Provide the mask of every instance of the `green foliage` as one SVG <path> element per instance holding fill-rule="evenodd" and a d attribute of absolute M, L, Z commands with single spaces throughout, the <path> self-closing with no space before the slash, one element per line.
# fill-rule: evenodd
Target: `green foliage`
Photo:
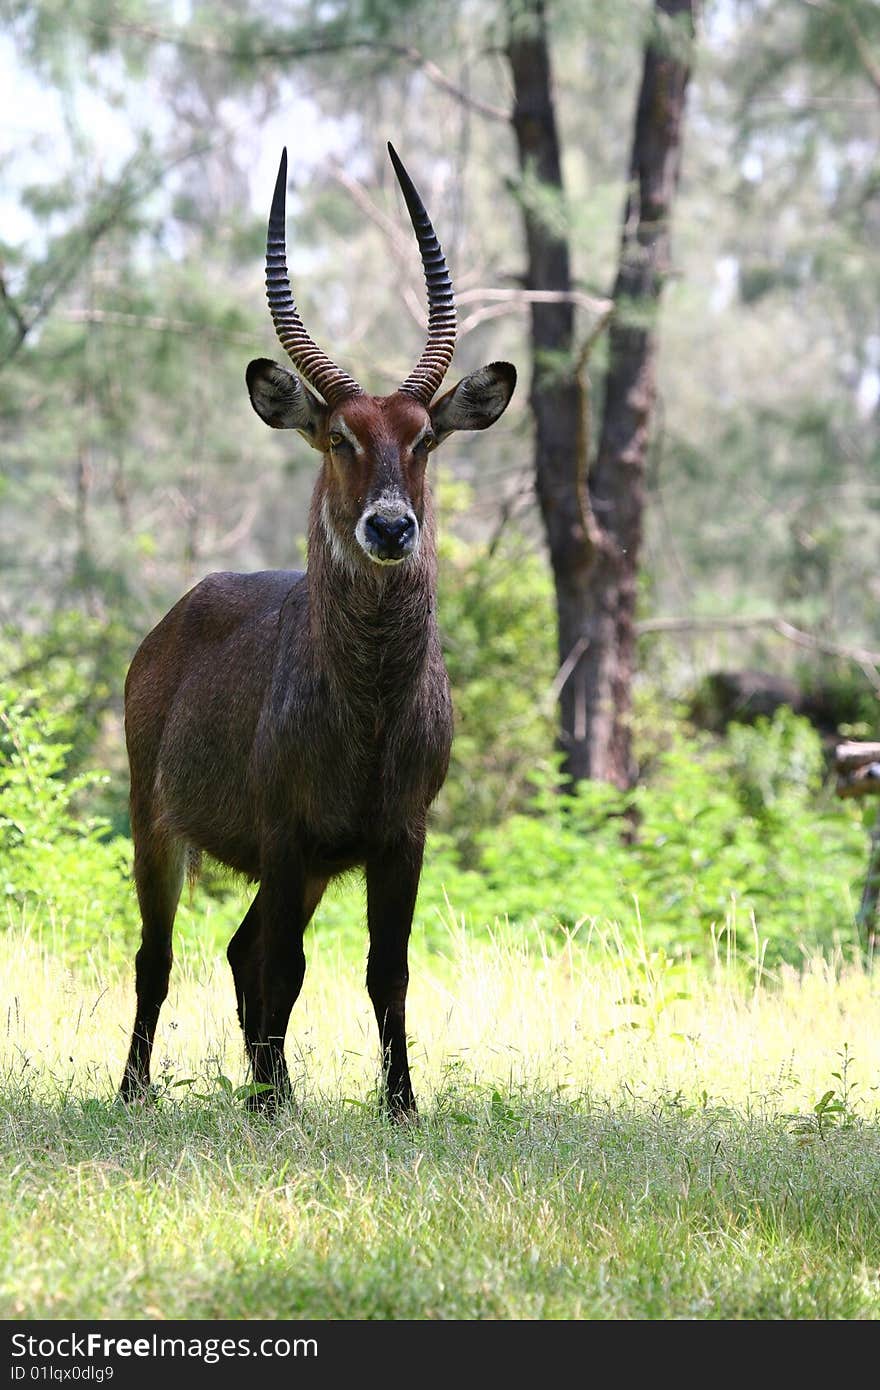
<path fill-rule="evenodd" d="M 492 804 L 471 809 L 471 840 L 437 830 L 429 840 L 417 911 L 417 931 L 441 950 L 451 907 L 478 936 L 505 918 L 525 935 L 555 933 L 561 945 L 570 934 L 615 925 L 624 940 L 656 962 L 689 956 L 711 965 L 722 936 L 746 960 L 799 962 L 805 952 L 855 943 L 854 906 L 865 865 L 865 837 L 859 811 L 822 794 L 820 743 L 810 725 L 783 709 L 771 720 L 733 731 L 729 744 L 679 735 L 657 756 L 651 780 L 629 795 L 601 783 L 583 783 L 574 794 L 559 796 L 553 764 L 538 773 L 514 763 L 506 770 L 487 761 L 484 780 L 490 787 L 516 775 L 532 788 L 527 807 L 494 818 Z M 39 904 L 64 923 L 67 942 L 75 954 L 89 951 L 111 933 L 120 952 L 128 951 L 137 933 L 137 912 L 130 881 L 131 844 L 93 809 L 108 780 L 94 771 L 69 775 L 68 718 L 6 691 L 0 706 L 0 877 L 7 900 Z M 245 900 L 224 876 L 210 875 L 195 899 L 180 906 L 179 930 L 221 951 L 244 913 Z M 364 900 L 361 880 L 355 875 L 330 891 L 319 910 L 316 931 L 363 939 Z M 451 787 L 451 799 L 477 797 L 479 770 L 466 746 Z M 480 694 L 465 685 L 477 710 Z"/>
<path fill-rule="evenodd" d="M 808 700 L 821 710 L 825 724 L 854 739 L 873 740 L 880 725 L 880 695 L 865 671 L 849 662 L 827 660 L 818 667 L 803 671 L 802 681 Z"/>
<path fill-rule="evenodd" d="M 87 772 L 99 762 L 110 774 L 94 778 L 87 791 L 90 810 L 108 818 L 115 832 L 128 833 L 128 788 L 123 772 L 125 755 L 120 721 L 115 717 L 120 704 L 125 667 L 138 641 L 131 629 L 136 616 L 93 616 L 72 605 L 58 608 L 47 620 L 43 615 L 26 629 L 11 624 L 0 630 L 0 685 L 9 703 L 31 719 L 44 722 L 55 744 L 64 743 L 63 773 L 67 777 Z M 61 767 L 51 775 L 60 776 Z"/>
<path fill-rule="evenodd" d="M 555 658 L 552 585 L 546 564 L 518 532 L 506 528 L 494 544 L 464 540 L 458 531 L 473 497 L 469 488 L 448 484 L 441 488 L 443 519 L 439 548 L 442 576 L 438 594 L 438 616 L 452 689 L 456 724 L 450 773 L 434 819 L 438 828 L 451 835 L 465 854 L 477 831 L 527 805 L 535 770 L 549 772 L 555 713 L 548 689 Z"/>
<path fill-rule="evenodd" d="M 821 744 L 813 727 L 783 704 L 771 720 L 761 716 L 754 725 L 730 724 L 727 731 L 727 748 L 737 796 L 745 812 L 758 820 L 777 817 L 784 822 L 789 811 L 794 811 L 808 800 L 818 798 L 823 783 L 824 759 Z"/>
<path fill-rule="evenodd" d="M 526 215 L 550 234 L 562 238 L 568 232 L 568 219 L 564 199 L 558 190 L 539 178 L 536 168 L 530 167 L 519 176 L 518 181 L 509 180 L 509 187 L 512 196 Z"/>
<path fill-rule="evenodd" d="M 110 924 L 121 940 L 134 929 L 136 910 L 129 884 L 131 845 L 126 837 L 111 834 L 105 819 L 83 813 L 81 803 L 88 793 L 107 779 L 95 771 L 65 776 L 70 746 L 62 737 L 66 719 L 13 696 L 8 688 L 0 687 L 0 892 L 7 903 L 39 905 L 43 921 L 61 921 L 74 954 L 88 950 L 103 938 Z"/>
<path fill-rule="evenodd" d="M 767 962 L 798 961 L 805 950 L 855 943 L 854 900 L 865 866 L 866 842 L 859 812 L 828 799 L 821 791 L 821 747 L 812 726 L 785 710 L 754 728 L 738 730 L 730 745 L 681 736 L 658 757 L 651 782 L 628 795 L 598 783 L 583 783 L 574 795 L 559 797 L 549 776 L 539 785 L 530 811 L 513 815 L 480 833 L 471 866 L 462 879 L 455 863 L 427 861 L 420 902 L 422 914 L 441 913 L 445 898 L 459 906 L 473 928 L 498 918 L 569 932 L 589 924 L 618 923 L 625 938 L 710 962 L 724 933 L 745 959 L 754 959 L 756 938 L 766 945 Z"/>
<path fill-rule="evenodd" d="M 810 725 L 784 710 L 755 728 L 740 730 L 732 746 L 682 742 L 664 757 L 654 784 L 638 790 L 633 799 L 641 814 L 636 855 L 641 865 L 641 884 L 634 884 L 647 938 L 709 955 L 713 937 L 727 929 L 748 957 L 753 954 L 754 933 L 767 942 L 767 959 L 797 961 L 808 946 L 854 941 L 852 886 L 864 869 L 864 837 L 858 815 L 821 797 L 817 777 L 821 755 L 818 739 Z"/>
<path fill-rule="evenodd" d="M 793 1133 L 799 1136 L 799 1143 L 803 1145 L 826 1139 L 830 1130 L 836 1127 L 850 1129 L 858 1124 L 858 1102 L 855 1094 L 858 1089 L 858 1083 L 850 1079 L 855 1059 L 845 1042 L 840 1052 L 840 1069 L 831 1072 L 836 1084 L 824 1092 L 808 1114 L 792 1114 L 788 1118 Z"/>

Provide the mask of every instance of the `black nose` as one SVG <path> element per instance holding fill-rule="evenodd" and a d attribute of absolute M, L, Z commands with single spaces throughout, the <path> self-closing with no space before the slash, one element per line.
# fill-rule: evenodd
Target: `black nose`
<path fill-rule="evenodd" d="M 391 518 L 375 512 L 365 520 L 364 527 L 365 535 L 370 545 L 382 559 L 394 559 L 402 557 L 410 549 L 415 532 L 415 520 L 410 514 Z"/>

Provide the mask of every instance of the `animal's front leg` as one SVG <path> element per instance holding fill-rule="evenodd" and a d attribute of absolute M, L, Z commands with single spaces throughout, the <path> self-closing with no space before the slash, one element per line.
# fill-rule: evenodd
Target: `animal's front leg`
<path fill-rule="evenodd" d="M 397 1119 L 414 1115 L 417 1109 L 409 1072 L 405 1022 L 405 1009 L 408 980 L 408 945 L 422 862 L 424 839 L 422 835 L 397 842 L 369 858 L 366 865 L 368 916 L 370 943 L 367 971 L 367 986 L 378 1024 L 382 1052 L 386 1099 L 390 1114 Z"/>
<path fill-rule="evenodd" d="M 271 1107 L 291 1096 L 291 1084 L 284 1054 L 284 1042 L 291 1012 L 302 987 L 305 971 L 303 936 L 306 922 L 305 909 L 306 877 L 299 854 L 291 852 L 265 858 L 258 895 L 259 923 L 253 948 L 257 953 L 259 982 L 259 1025 L 253 1032 L 247 1031 L 254 1083 L 271 1088 L 255 1094 L 250 1108 Z"/>

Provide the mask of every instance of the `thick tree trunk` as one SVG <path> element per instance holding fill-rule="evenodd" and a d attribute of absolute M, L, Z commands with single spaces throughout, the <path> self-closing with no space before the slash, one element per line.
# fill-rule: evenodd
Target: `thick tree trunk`
<path fill-rule="evenodd" d="M 535 467 L 536 489 L 546 533 L 556 589 L 560 668 L 570 664 L 582 647 L 583 621 L 593 550 L 586 485 L 586 454 L 581 437 L 582 396 L 574 371 L 574 306 L 570 303 L 532 303 L 531 311 L 532 376 L 529 398 L 535 421 Z M 569 248 L 561 217 L 548 218 L 540 201 L 531 196 L 537 183 L 556 191 L 561 206 L 563 195 L 559 139 L 556 124 L 543 0 L 529 0 L 529 4 L 512 3 L 508 56 L 513 77 L 515 98 L 512 118 L 523 179 L 522 203 L 528 262 L 526 288 L 571 293 Z M 583 757 L 585 738 L 574 734 L 581 716 L 574 703 L 575 684 L 570 676 L 562 687 L 559 741 L 565 774 L 573 780 L 590 774 Z"/>
<path fill-rule="evenodd" d="M 596 774 L 625 787 L 635 780 L 631 733 L 631 694 L 635 663 L 635 616 L 645 494 L 645 473 L 651 421 L 656 393 L 657 321 L 660 294 L 670 266 L 670 224 L 680 168 L 682 132 L 697 0 L 656 0 L 654 33 L 646 46 L 631 158 L 629 190 L 624 215 L 618 275 L 614 291 L 615 311 L 610 327 L 609 358 L 598 454 L 590 479 L 591 503 L 611 543 L 602 550 L 592 577 L 593 605 L 606 619 L 600 642 L 587 651 L 584 666 L 587 710 L 613 708 L 609 739 L 596 753 Z M 607 641 L 612 651 L 595 650 Z"/>
<path fill-rule="evenodd" d="M 575 367 L 574 314 L 570 304 L 533 304 L 531 311 L 533 370 L 530 399 L 535 419 L 535 476 L 556 588 L 560 669 L 567 676 L 561 689 L 559 739 L 565 777 L 573 781 L 594 777 L 627 787 L 635 778 L 629 725 L 634 664 L 634 621 L 648 433 L 655 392 L 656 308 L 669 257 L 669 220 L 677 181 L 689 56 L 697 0 L 656 0 L 656 27 L 646 46 L 615 295 L 600 445 L 596 464 L 587 486 L 589 440 L 583 437 L 583 404 Z M 569 245 L 559 219 L 549 220 L 528 192 L 536 180 L 563 195 L 559 141 L 555 121 L 544 0 L 514 0 L 508 51 L 515 92 L 513 124 L 524 181 L 522 201 L 528 259 L 528 288 L 571 292 Z"/>

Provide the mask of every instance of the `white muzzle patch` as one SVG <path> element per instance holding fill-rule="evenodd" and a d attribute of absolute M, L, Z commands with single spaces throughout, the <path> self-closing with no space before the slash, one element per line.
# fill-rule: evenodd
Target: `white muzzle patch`
<path fill-rule="evenodd" d="M 374 563 L 382 565 L 398 565 L 416 553 L 420 538 L 420 529 L 414 513 L 407 500 L 397 491 L 388 491 L 380 494 L 365 507 L 355 530 L 356 539 L 363 550 Z"/>

